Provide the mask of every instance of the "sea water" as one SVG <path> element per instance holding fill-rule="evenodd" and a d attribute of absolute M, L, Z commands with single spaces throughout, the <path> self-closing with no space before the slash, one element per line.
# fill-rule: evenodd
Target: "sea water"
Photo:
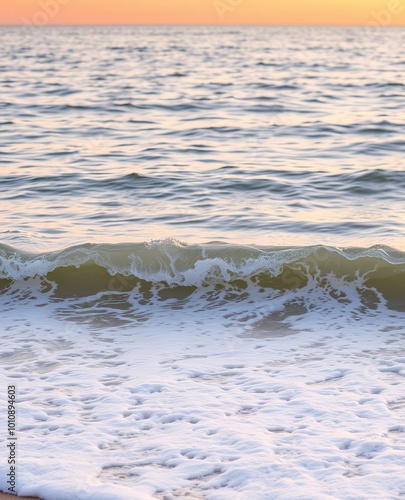
<path fill-rule="evenodd" d="M 0 28 L 0 284 L 1 446 L 6 450 L 7 385 L 17 386 L 18 446 L 17 493 L 39 495 L 46 500 L 191 499 L 347 499 L 398 498 L 405 493 L 405 392 L 405 245 L 404 154 L 405 86 L 404 29 L 284 27 L 143 27 L 86 27 Z M 0 463 L 0 488 L 6 492 L 8 464 Z"/>

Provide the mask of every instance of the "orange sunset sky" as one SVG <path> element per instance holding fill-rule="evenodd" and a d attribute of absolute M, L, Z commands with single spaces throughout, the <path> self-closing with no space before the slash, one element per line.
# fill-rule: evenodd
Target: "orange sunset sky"
<path fill-rule="evenodd" d="M 0 0 L 0 24 L 33 24 L 37 25 L 68 24 L 275 24 L 374 25 L 388 26 L 405 25 L 405 0 Z"/>

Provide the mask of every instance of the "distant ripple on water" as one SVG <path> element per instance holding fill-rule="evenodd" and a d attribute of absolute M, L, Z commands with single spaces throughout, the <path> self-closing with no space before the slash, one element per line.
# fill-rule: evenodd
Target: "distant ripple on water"
<path fill-rule="evenodd" d="M 193 243 L 219 240 L 241 244 L 370 246 L 382 244 L 404 249 L 405 223 L 404 186 L 405 120 L 404 29 L 388 29 L 370 35 L 360 28 L 94 27 L 66 27 L 31 30 L 0 28 L 0 101 L 1 171 L 0 184 L 1 242 L 37 250 L 61 249 L 74 243 L 140 241 L 170 237 Z"/>

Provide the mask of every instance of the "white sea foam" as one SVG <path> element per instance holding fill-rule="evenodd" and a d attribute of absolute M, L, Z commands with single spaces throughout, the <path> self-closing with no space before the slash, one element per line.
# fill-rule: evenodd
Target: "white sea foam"
<path fill-rule="evenodd" d="M 405 462 L 404 445 L 405 401 L 402 388 L 405 365 L 403 313 L 379 309 L 363 314 L 361 301 L 354 294 L 350 303 L 331 303 L 318 287 L 310 312 L 282 319 L 273 312 L 284 308 L 267 303 L 224 305 L 222 309 L 209 310 L 209 304 L 179 309 L 156 304 L 146 305 L 145 322 L 133 313 L 125 325 L 113 321 L 126 316 L 113 314 L 117 304 L 100 301 L 95 309 L 82 298 L 56 304 L 26 297 L 25 307 L 6 301 L 2 322 L 1 370 L 2 388 L 13 382 L 18 387 L 18 494 L 42 496 L 45 500 L 212 498 L 216 499 L 258 499 L 397 498 L 405 488 L 402 471 Z M 0 464 L 0 488 L 6 491 L 6 464 Z M 1 421 L 6 422 L 5 401 L 1 406 Z"/>

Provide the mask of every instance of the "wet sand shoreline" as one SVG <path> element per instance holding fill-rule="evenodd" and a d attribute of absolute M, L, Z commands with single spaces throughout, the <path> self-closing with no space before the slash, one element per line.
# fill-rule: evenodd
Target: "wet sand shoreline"
<path fill-rule="evenodd" d="M 22 497 L 14 495 L 8 493 L 0 492 L 0 500 L 10 500 L 19 498 L 23 500 L 41 500 L 37 498 L 39 497 L 31 497 L 24 496 Z"/>

